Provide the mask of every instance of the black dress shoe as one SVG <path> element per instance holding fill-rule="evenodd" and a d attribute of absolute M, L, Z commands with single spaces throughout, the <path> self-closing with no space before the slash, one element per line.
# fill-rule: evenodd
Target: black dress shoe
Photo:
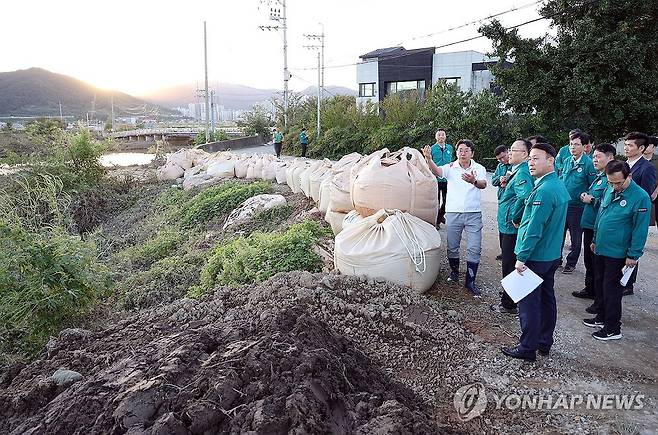
<path fill-rule="evenodd" d="M 538 349 L 537 352 L 540 356 L 546 357 L 549 356 L 550 350 Z"/>
<path fill-rule="evenodd" d="M 501 350 L 504 355 L 514 358 L 533 362 L 536 361 L 536 356 L 535 352 L 525 352 L 519 351 L 518 347 L 502 347 Z"/>
<path fill-rule="evenodd" d="M 585 289 L 578 291 L 573 291 L 572 294 L 574 297 L 584 299 L 594 299 L 594 295 Z"/>
<path fill-rule="evenodd" d="M 634 294 L 634 290 L 632 286 L 625 286 L 622 292 L 622 296 L 627 296 L 632 295 Z"/>

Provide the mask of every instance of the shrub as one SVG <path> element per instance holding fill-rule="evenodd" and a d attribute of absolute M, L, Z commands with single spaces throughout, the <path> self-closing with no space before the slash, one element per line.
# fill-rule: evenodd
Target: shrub
<path fill-rule="evenodd" d="M 105 149 L 103 144 L 94 140 L 88 130 L 82 130 L 69 140 L 64 156 L 65 160 L 71 168 L 72 172 L 79 176 L 85 182 L 89 184 L 97 184 L 105 174 L 105 169 L 101 164 L 99 160 Z"/>
<path fill-rule="evenodd" d="M 130 262 L 138 267 L 142 268 L 147 267 L 156 262 L 168 256 L 185 241 L 186 237 L 182 232 L 174 230 L 169 230 L 159 234 L 153 239 L 139 245 L 129 248 L 126 253 Z"/>
<path fill-rule="evenodd" d="M 131 276 L 118 286 L 122 289 L 121 304 L 127 309 L 137 309 L 169 302 L 184 296 L 189 288 L 199 282 L 199 271 L 203 266 L 205 259 L 203 255 L 196 253 L 187 253 L 185 254 L 164 258 L 156 262 L 147 270 Z"/>
<path fill-rule="evenodd" d="M 299 270 L 304 270 L 314 272 L 319 270 L 321 265 L 321 259 L 313 250 L 314 245 L 320 237 L 325 234 L 325 230 L 315 221 L 306 221 L 292 226 L 285 233 L 277 234 L 256 232 L 245 238 L 240 238 L 219 247 L 215 250 L 201 274 L 201 286 L 190 289 L 189 296 L 199 296 L 211 289 L 217 284 L 233 286 L 250 283 L 262 282 L 277 273 Z"/>
<path fill-rule="evenodd" d="M 107 271 L 98 261 L 95 245 L 60 231 L 44 233 L 32 233 L 17 225 L 0 219 L 0 274 L 0 350 L 32 354 L 42 346 L 51 334 L 57 333 L 61 328 L 72 325 L 75 320 L 80 318 L 109 287 Z"/>
<path fill-rule="evenodd" d="M 209 188 L 203 191 L 184 204 L 181 213 L 181 223 L 184 228 L 191 228 L 202 224 L 211 220 L 220 215 L 226 214 L 235 208 L 244 201 L 253 196 L 272 192 L 273 190 L 271 183 L 259 181 L 251 184 L 231 183 L 225 183 L 218 186 Z"/>

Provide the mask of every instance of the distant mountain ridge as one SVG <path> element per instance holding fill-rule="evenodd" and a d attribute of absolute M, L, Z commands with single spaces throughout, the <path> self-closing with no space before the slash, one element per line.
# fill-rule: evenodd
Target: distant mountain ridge
<path fill-rule="evenodd" d="M 283 91 L 275 89 L 263 89 L 234 84 L 221 83 L 210 87 L 216 91 L 216 103 L 228 109 L 236 109 L 247 110 L 252 108 L 254 104 L 268 102 L 275 96 L 280 96 Z M 144 100 L 167 107 L 187 107 L 188 104 L 196 101 L 196 86 L 193 84 L 184 84 L 165 88 L 140 96 Z M 348 88 L 337 86 L 326 86 L 325 97 L 330 97 L 334 95 L 349 95 L 353 96 L 357 95 L 357 91 Z M 317 86 L 310 86 L 299 93 L 306 95 L 315 96 L 317 92 Z"/>
<path fill-rule="evenodd" d="M 60 116 L 60 102 L 63 116 L 73 116 L 77 118 L 85 118 L 87 113 L 95 110 L 94 119 L 106 120 L 111 112 L 111 97 L 114 97 L 114 106 L 115 116 L 140 115 L 146 114 L 173 115 L 174 111 L 148 103 L 143 100 L 121 92 L 102 90 L 82 81 L 69 76 L 51 72 L 41 68 L 29 68 L 29 69 L 6 72 L 0 72 L 0 116 Z"/>

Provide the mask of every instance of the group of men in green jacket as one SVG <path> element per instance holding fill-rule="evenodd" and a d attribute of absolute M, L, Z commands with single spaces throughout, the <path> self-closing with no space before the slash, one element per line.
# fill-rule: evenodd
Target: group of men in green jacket
<path fill-rule="evenodd" d="M 636 183 L 629 163 L 615 159 L 616 149 L 612 144 L 600 144 L 592 149 L 590 136 L 578 130 L 570 132 L 569 145 L 562 148 L 559 154 L 541 135 L 515 141 L 510 148 L 500 147 L 494 150 L 499 163 L 491 183 L 499 187 L 497 216 L 501 250 L 502 274 L 506 276 L 515 270 L 522 275 L 529 268 L 543 280 L 540 286 L 516 303 L 503 291 L 499 303 L 491 306 L 494 312 L 519 315 L 522 332 L 518 346 L 502 347 L 502 352 L 510 357 L 534 361 L 537 353 L 547 356 L 552 346 L 557 313 L 554 289 L 554 276 L 561 263 L 565 235 L 568 230 L 572 244 L 562 273 L 573 273 L 584 238 L 585 288 L 574 295 L 590 292 L 595 302 L 585 310 L 596 317 L 583 319 L 583 325 L 598 329 L 591 335 L 599 341 L 621 339 L 622 276 L 625 268 L 636 268 L 638 259 L 642 256 L 650 224 L 651 206 L 650 194 Z M 625 137 L 625 147 L 644 149 L 655 139 L 640 133 L 631 133 Z M 647 169 L 644 163 L 628 158 L 633 167 Z M 654 174 L 652 190 L 656 190 Z"/>

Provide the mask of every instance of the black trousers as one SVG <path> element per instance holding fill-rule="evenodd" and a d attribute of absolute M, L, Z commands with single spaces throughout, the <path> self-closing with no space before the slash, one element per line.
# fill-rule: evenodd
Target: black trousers
<path fill-rule="evenodd" d="M 505 277 L 515 269 L 516 260 L 516 256 L 514 252 L 517 238 L 517 234 L 506 234 L 500 233 L 501 248 L 502 256 L 501 266 L 502 272 L 502 276 Z M 501 305 L 508 309 L 516 308 L 517 304 L 511 299 L 505 291 L 501 291 Z"/>
<path fill-rule="evenodd" d="M 521 352 L 535 351 L 540 349 L 548 352 L 553 344 L 553 335 L 555 328 L 557 316 L 557 309 L 554 288 L 554 276 L 559 264 L 559 260 L 549 261 L 529 261 L 525 263 L 528 268 L 541 277 L 543 281 L 538 288 L 519 301 L 519 317 L 521 328 L 520 342 L 518 347 Z"/>
<path fill-rule="evenodd" d="M 592 243 L 594 234 L 592 229 L 583 228 L 583 254 L 585 270 L 585 285 L 584 290 L 591 295 L 595 295 L 594 286 L 594 263 L 596 255 L 592 251 L 590 247 L 591 243 Z"/>
<path fill-rule="evenodd" d="M 437 219 L 437 224 L 441 223 L 444 219 L 445 215 L 445 209 L 447 194 L 447 181 L 445 182 L 438 182 L 438 193 L 439 207 Z"/>
<path fill-rule="evenodd" d="M 301 157 L 306 157 L 307 148 L 308 144 L 301 144 Z"/>
<path fill-rule="evenodd" d="M 580 223 L 583 212 L 583 207 L 573 206 L 568 206 L 564 235 L 566 236 L 567 229 L 569 231 L 571 243 L 571 249 L 566 258 L 566 265 L 575 267 L 578 261 L 580 255 L 582 240 L 582 230 Z M 565 238 L 563 238 L 562 247 L 564 247 Z"/>
<path fill-rule="evenodd" d="M 282 143 L 274 143 L 274 149 L 277 156 L 278 157 L 280 157 L 282 149 Z"/>
<path fill-rule="evenodd" d="M 602 256 L 598 256 L 595 265 L 597 272 L 595 275 L 595 290 L 600 297 L 600 309 L 595 319 L 604 323 L 604 329 L 608 332 L 619 332 L 621 328 L 622 302 L 622 294 L 623 288 L 620 282 L 623 274 L 622 270 L 625 264 L 626 259 L 621 259 Z"/>

